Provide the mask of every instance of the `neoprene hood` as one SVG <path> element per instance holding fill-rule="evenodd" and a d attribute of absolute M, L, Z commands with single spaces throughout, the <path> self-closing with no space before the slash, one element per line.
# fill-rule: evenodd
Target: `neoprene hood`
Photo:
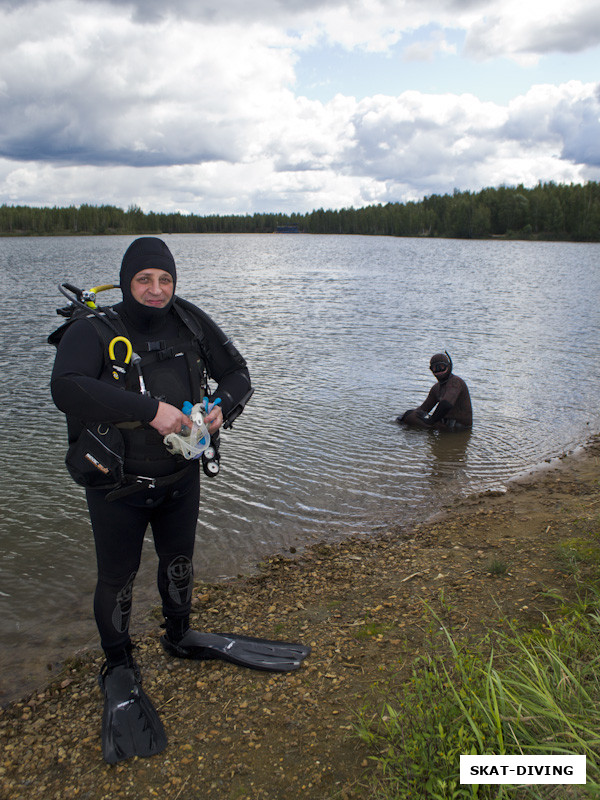
<path fill-rule="evenodd" d="M 135 240 L 129 247 L 123 257 L 120 272 L 120 284 L 126 313 L 136 322 L 149 323 L 157 321 L 166 315 L 171 307 L 172 301 L 163 308 L 154 308 L 141 305 L 132 296 L 130 287 L 133 277 L 140 271 L 153 268 L 163 270 L 169 273 L 173 279 L 173 295 L 174 297 L 177 276 L 174 258 L 168 247 L 162 240 L 155 237 L 143 237 Z"/>
<path fill-rule="evenodd" d="M 452 361 L 447 353 L 440 353 L 433 355 L 430 361 L 430 369 L 434 374 L 439 383 L 444 383 L 448 379 L 452 371 Z M 448 371 L 442 371 L 442 373 L 437 372 L 435 368 L 442 364 Z"/>

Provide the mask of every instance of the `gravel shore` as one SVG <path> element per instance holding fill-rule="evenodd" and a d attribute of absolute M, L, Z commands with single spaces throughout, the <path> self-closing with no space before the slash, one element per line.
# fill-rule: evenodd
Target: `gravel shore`
<path fill-rule="evenodd" d="M 335 545 L 316 545 L 297 559 L 277 557 L 264 564 L 257 575 L 215 585 L 197 585 L 194 597 L 193 625 L 200 630 L 228 631 L 309 643 L 314 651 L 298 672 L 283 674 L 253 672 L 220 662 L 174 661 L 159 645 L 159 615 L 153 631 L 137 641 L 136 655 L 147 690 L 165 723 L 170 745 L 161 755 L 110 766 L 103 761 L 100 746 L 101 696 L 96 680 L 102 661 L 99 651 L 71 661 L 50 685 L 0 711 L 0 798 L 8 800 L 54 799 L 114 800 L 121 798 L 177 800 L 218 799 L 278 800 L 368 797 L 369 753 L 353 733 L 356 710 L 374 701 L 374 685 L 383 680 L 401 681 L 415 656 L 423 651 L 428 625 L 428 606 L 442 611 L 451 626 L 469 636 L 492 626 L 502 617 L 533 625 L 559 611 L 548 591 L 570 597 L 576 592 L 573 572 L 564 556 L 566 543 L 580 539 L 600 518 L 600 440 L 595 440 L 582 450 L 513 481 L 505 493 L 488 493 L 460 500 L 425 523 L 407 531 L 401 524 L 371 537 L 352 538 Z"/>

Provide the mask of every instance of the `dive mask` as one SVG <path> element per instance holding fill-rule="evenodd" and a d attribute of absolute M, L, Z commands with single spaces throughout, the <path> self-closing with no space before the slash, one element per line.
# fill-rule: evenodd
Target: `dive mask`
<path fill-rule="evenodd" d="M 449 364 L 444 362 L 439 362 L 434 364 L 430 367 L 431 371 L 435 374 L 441 373 L 449 369 Z"/>
<path fill-rule="evenodd" d="M 203 419 L 202 410 L 202 405 L 199 403 L 192 407 L 188 414 L 192 420 L 192 428 L 183 427 L 180 433 L 171 433 L 166 435 L 163 440 L 164 444 L 171 453 L 175 455 L 182 455 L 185 459 L 190 460 L 198 459 L 209 446 L 210 442 L 210 435 Z"/>

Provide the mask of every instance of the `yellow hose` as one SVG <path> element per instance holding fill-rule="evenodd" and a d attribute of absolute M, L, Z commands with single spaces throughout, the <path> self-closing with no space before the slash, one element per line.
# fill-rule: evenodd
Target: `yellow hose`
<path fill-rule="evenodd" d="M 108 348 L 109 358 L 114 361 L 115 359 L 115 345 L 120 342 L 124 343 L 126 348 L 126 354 L 123 363 L 128 364 L 132 356 L 132 345 L 129 339 L 123 336 L 116 336 L 110 341 Z"/>
<path fill-rule="evenodd" d="M 106 284 L 91 288 L 86 294 L 89 294 L 94 296 L 98 293 L 102 291 L 109 290 L 117 287 L 117 285 L 111 284 Z M 91 308 L 95 308 L 97 307 L 93 299 L 85 301 L 87 306 Z"/>

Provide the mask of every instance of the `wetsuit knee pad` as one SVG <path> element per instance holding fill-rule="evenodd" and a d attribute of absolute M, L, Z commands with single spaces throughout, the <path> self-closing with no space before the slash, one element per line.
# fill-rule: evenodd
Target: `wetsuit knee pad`
<path fill-rule="evenodd" d="M 110 650 L 116 652 L 121 650 L 130 643 L 129 634 L 129 629 L 133 600 L 133 589 L 136 571 L 124 576 L 103 578 L 99 576 L 94 597 L 94 613 L 101 640 L 102 646 L 106 653 Z"/>
<path fill-rule="evenodd" d="M 164 559 L 160 565 L 159 576 L 159 588 L 163 602 L 163 613 L 167 616 L 172 615 L 181 616 L 188 612 L 191 604 L 194 573 L 192 559 L 184 555 L 178 555 L 170 560 Z"/>

